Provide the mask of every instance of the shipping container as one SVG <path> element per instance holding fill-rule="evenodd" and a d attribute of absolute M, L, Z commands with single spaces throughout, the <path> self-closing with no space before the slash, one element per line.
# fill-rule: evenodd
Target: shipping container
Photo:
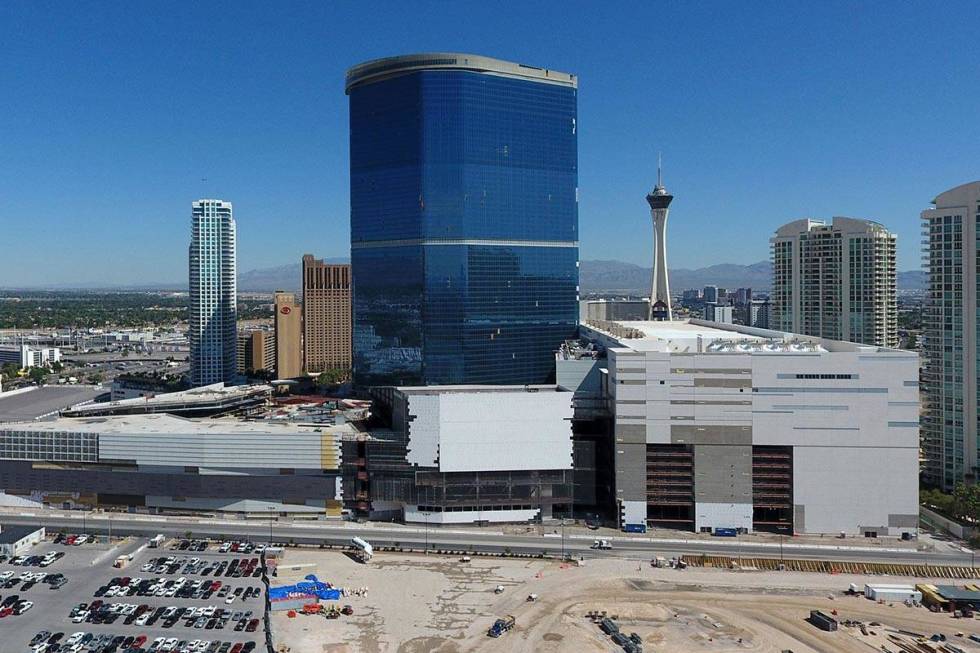
<path fill-rule="evenodd" d="M 836 620 L 830 616 L 818 610 L 812 610 L 810 613 L 810 622 L 817 627 L 826 631 L 836 631 L 838 628 L 838 624 Z"/>
<path fill-rule="evenodd" d="M 733 528 L 715 528 L 713 532 L 713 536 L 726 537 L 736 537 L 738 533 L 737 529 Z"/>
<path fill-rule="evenodd" d="M 622 531 L 629 533 L 647 533 L 647 528 L 645 524 L 640 524 L 635 523 L 631 524 L 625 524 Z"/>

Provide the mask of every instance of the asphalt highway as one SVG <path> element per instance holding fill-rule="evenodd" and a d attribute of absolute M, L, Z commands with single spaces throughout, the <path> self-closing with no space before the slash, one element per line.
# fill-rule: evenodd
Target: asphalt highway
<path fill-rule="evenodd" d="M 836 561 L 853 561 L 960 566 L 970 567 L 974 558 L 967 550 L 941 543 L 931 552 L 891 546 L 887 540 L 877 546 L 835 545 L 831 539 L 827 545 L 800 544 L 787 539 L 781 548 L 778 541 L 748 542 L 735 538 L 714 541 L 628 536 L 606 529 L 596 534 L 568 533 L 563 537 L 559 527 L 546 527 L 559 532 L 546 534 L 511 534 L 475 529 L 408 527 L 266 520 L 248 521 L 203 518 L 96 513 L 62 513 L 32 510 L 0 512 L 0 523 L 44 525 L 48 530 L 107 534 L 151 536 L 160 533 L 170 536 L 204 537 L 313 544 L 348 545 L 352 537 L 361 537 L 376 546 L 397 546 L 419 550 L 457 550 L 471 552 L 547 554 L 559 555 L 563 552 L 591 557 L 610 556 L 640 559 L 698 554 Z M 589 548 L 595 538 L 607 538 L 614 547 L 610 550 L 600 551 Z"/>

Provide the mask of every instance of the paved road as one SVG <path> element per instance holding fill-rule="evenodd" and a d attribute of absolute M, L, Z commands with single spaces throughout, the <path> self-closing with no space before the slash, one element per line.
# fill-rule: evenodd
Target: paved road
<path fill-rule="evenodd" d="M 194 536 L 241 537 L 259 541 L 292 541 L 298 544 L 347 545 L 353 536 L 360 536 L 377 546 L 399 546 L 418 549 L 447 549 L 486 552 L 542 553 L 559 554 L 563 551 L 577 555 L 608 556 L 648 559 L 658 555 L 668 557 L 684 554 L 732 555 L 775 558 L 781 556 L 779 543 L 742 542 L 738 540 L 714 541 L 608 536 L 614 547 L 612 551 L 594 551 L 589 548 L 594 538 L 590 535 L 516 535 L 493 532 L 372 526 L 360 528 L 354 525 L 284 522 L 273 522 L 265 521 L 248 522 L 232 520 L 169 517 L 158 519 L 143 515 L 93 515 L 48 513 L 39 510 L 0 514 L 0 521 L 12 524 L 41 524 L 54 531 L 61 530 L 107 533 L 151 536 L 157 533 L 180 536 L 190 531 Z M 820 546 L 786 542 L 782 550 L 786 558 L 816 560 L 881 562 L 901 564 L 923 564 L 972 566 L 971 554 L 953 547 L 927 552 L 888 547 L 887 542 L 880 547 Z"/>

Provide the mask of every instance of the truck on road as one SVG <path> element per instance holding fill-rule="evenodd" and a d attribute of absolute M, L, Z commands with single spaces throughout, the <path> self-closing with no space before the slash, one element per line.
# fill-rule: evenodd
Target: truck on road
<path fill-rule="evenodd" d="M 496 620 L 493 625 L 489 628 L 487 633 L 489 637 L 497 638 L 514 627 L 516 623 L 515 617 L 508 615 L 503 618 Z"/>
<path fill-rule="evenodd" d="M 611 550 L 612 546 L 608 540 L 602 539 L 598 539 L 593 542 L 590 548 L 596 550 Z"/>
<path fill-rule="evenodd" d="M 148 545 L 151 548 L 159 548 L 163 544 L 165 540 L 165 536 L 162 534 L 158 534 L 149 540 Z"/>

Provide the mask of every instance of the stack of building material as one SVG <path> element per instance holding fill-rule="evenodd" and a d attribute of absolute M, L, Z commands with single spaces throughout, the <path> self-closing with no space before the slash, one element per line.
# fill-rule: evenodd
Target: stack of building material
<path fill-rule="evenodd" d="M 915 589 L 921 592 L 923 604 L 929 607 L 934 605 L 939 607 L 943 611 L 948 611 L 949 607 L 949 601 L 941 595 L 935 585 L 922 583 L 915 586 Z"/>

